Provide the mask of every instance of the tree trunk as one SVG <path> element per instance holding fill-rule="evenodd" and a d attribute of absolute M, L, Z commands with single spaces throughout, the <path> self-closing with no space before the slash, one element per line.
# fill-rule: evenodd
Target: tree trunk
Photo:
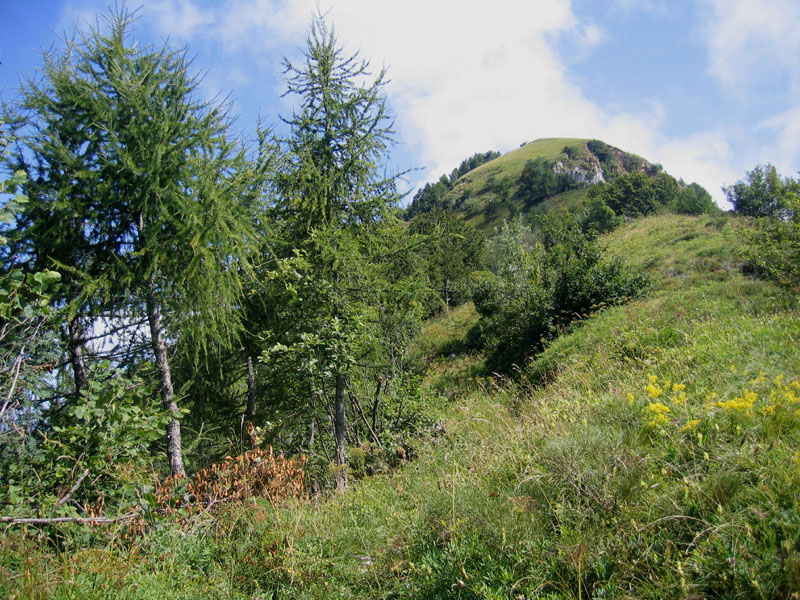
<path fill-rule="evenodd" d="M 151 343 L 160 377 L 160 392 L 163 409 L 170 412 L 173 416 L 167 426 L 166 432 L 167 444 L 167 455 L 172 476 L 179 477 L 185 477 L 185 472 L 182 455 L 181 429 L 179 417 L 180 413 L 175 400 L 166 348 L 162 335 L 162 327 L 160 305 L 155 294 L 155 277 L 152 273 L 149 278 L 146 300 L 146 307 L 151 339 Z"/>
<path fill-rule="evenodd" d="M 83 355 L 82 336 L 82 332 L 77 316 L 68 322 L 68 350 L 73 371 L 76 395 L 79 395 L 88 388 L 88 379 Z"/>
<path fill-rule="evenodd" d="M 379 404 L 380 392 L 383 379 L 381 376 L 378 376 L 377 381 L 377 387 L 374 395 L 374 399 L 372 409 L 372 430 L 377 432 L 377 416 Z"/>
<path fill-rule="evenodd" d="M 347 485 L 347 479 L 345 447 L 345 433 L 346 425 L 345 402 L 344 394 L 345 388 L 345 375 L 340 373 L 336 377 L 335 406 L 334 434 L 336 445 L 336 461 L 337 465 L 336 486 L 338 492 L 344 491 Z"/>
<path fill-rule="evenodd" d="M 255 402 L 256 398 L 255 389 L 255 376 L 253 360 L 251 356 L 248 356 L 246 365 L 247 369 L 247 403 L 246 416 L 247 420 L 252 421 L 255 413 Z"/>

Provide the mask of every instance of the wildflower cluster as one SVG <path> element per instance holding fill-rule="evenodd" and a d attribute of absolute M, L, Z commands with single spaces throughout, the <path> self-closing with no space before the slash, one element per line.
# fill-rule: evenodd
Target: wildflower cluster
<path fill-rule="evenodd" d="M 686 404 L 688 397 L 685 391 L 685 384 L 673 383 L 668 380 L 659 383 L 658 376 L 650 374 L 648 378 L 648 382 L 644 389 L 650 402 L 644 407 L 644 412 L 650 419 L 647 426 L 654 428 L 668 423 L 674 408 Z M 633 404 L 634 396 L 629 393 L 629 404 Z M 697 423 L 693 423 L 688 429 L 696 427 Z M 656 400 L 660 398 L 664 400 Z"/>
<path fill-rule="evenodd" d="M 739 423 L 744 419 L 750 421 L 760 416 L 765 424 L 777 422 L 783 427 L 800 423 L 800 380 L 793 380 L 787 383 L 783 374 L 770 380 L 762 372 L 757 377 L 750 380 L 746 389 L 732 398 L 720 399 L 716 392 L 709 393 L 705 399 L 708 420 L 723 416 Z M 693 405 L 683 383 L 674 383 L 668 380 L 660 381 L 657 375 L 649 375 L 647 384 L 643 388 L 647 402 L 642 409 L 648 428 L 658 428 L 672 421 L 680 432 L 690 432 L 698 427 L 704 420 L 701 415 L 692 414 Z M 633 406 L 636 401 L 636 395 L 628 393 L 628 405 Z"/>
<path fill-rule="evenodd" d="M 751 416 L 758 414 L 770 418 L 800 418 L 800 381 L 796 380 L 786 383 L 784 374 L 777 376 L 770 382 L 762 372 L 761 374 L 749 382 L 750 389 L 744 390 L 742 394 L 730 400 L 713 402 L 709 406 L 710 410 L 722 409 L 728 413 Z"/>
<path fill-rule="evenodd" d="M 746 411 L 752 408 L 758 398 L 758 394 L 756 392 L 749 390 L 745 390 L 741 397 L 734 397 L 733 399 L 725 401 L 721 401 L 714 403 L 714 406 L 728 410 L 741 411 Z"/>

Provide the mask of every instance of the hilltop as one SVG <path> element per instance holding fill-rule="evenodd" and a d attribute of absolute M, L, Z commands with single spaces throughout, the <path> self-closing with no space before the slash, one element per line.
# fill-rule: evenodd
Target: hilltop
<path fill-rule="evenodd" d="M 511 216 L 532 210 L 547 211 L 555 208 L 580 211 L 586 201 L 589 189 L 596 184 L 613 182 L 622 174 L 642 173 L 652 178 L 663 172 L 662 168 L 635 154 L 624 151 L 599 140 L 572 138 L 546 138 L 522 144 L 519 148 L 502 155 L 495 153 L 477 154 L 465 161 L 449 175 L 443 176 L 436 183 L 428 184 L 417 193 L 407 211 L 409 217 L 438 207 L 462 212 L 466 220 L 481 230 Z M 469 171 L 464 168 L 476 162 L 480 163 Z M 486 158 L 484 163 L 476 159 Z"/>

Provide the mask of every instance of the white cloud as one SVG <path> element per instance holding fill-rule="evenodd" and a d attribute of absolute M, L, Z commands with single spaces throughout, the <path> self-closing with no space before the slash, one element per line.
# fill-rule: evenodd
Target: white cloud
<path fill-rule="evenodd" d="M 565 69 L 549 43 L 551 37 L 563 34 L 577 35 L 585 44 L 598 44 L 605 36 L 598 27 L 579 23 L 567 1 L 553 0 L 531 3 L 496 1 L 490 8 L 483 2 L 435 3 L 411 0 L 393 8 L 381 3 L 359 0 L 333 6 L 330 15 L 344 41 L 358 40 L 364 55 L 390 67 L 390 98 L 398 113 L 398 126 L 406 143 L 421 148 L 420 162 L 428 168 L 424 176 L 430 178 L 452 169 L 467 155 L 491 149 L 508 150 L 538 137 L 600 135 L 640 129 L 653 115 L 607 116 L 567 80 Z"/>
<path fill-rule="evenodd" d="M 203 10 L 189 0 L 163 0 L 161 1 L 151 2 L 147 4 L 148 19 L 155 23 L 159 34 L 177 38 L 183 40 L 189 39 L 198 31 L 214 23 L 214 16 L 208 11 Z"/>
<path fill-rule="evenodd" d="M 780 158 L 774 161 L 775 165 L 783 175 L 796 177 L 798 168 L 796 160 L 800 153 L 800 106 L 796 106 L 766 120 L 759 124 L 758 129 L 770 131 L 775 141 L 775 147 L 772 152 L 777 153 Z"/>
<path fill-rule="evenodd" d="M 593 47 L 607 40 L 609 36 L 601 28 L 594 24 L 589 24 L 584 27 L 578 36 L 582 46 L 587 47 Z"/>
<path fill-rule="evenodd" d="M 400 130 L 407 143 L 420 147 L 419 161 L 428 168 L 420 178 L 430 180 L 453 169 L 462 159 L 474 153 L 491 149 L 509 150 L 524 142 L 543 137 L 594 137 L 662 163 L 671 174 L 706 186 L 718 202 L 723 199 L 719 183 L 733 171 L 724 164 L 730 157 L 730 147 L 722 133 L 704 132 L 676 141 L 661 133 L 666 107 L 654 102 L 616 111 L 601 108 L 569 80 L 565 66 L 551 48 L 551 37 L 563 34 L 581 37 L 588 43 L 599 43 L 607 37 L 599 28 L 579 22 L 567 2 L 538 2 L 535 7 L 515 2 L 497 2 L 487 16 L 485 3 L 469 2 L 459 4 L 458 15 L 424 12 L 425 3 L 409 0 L 398 15 L 386 15 L 379 3 L 349 2 L 346 9 L 336 4 L 331 15 L 345 40 L 361 40 L 365 55 L 387 61 L 393 82 L 389 95 L 397 109 Z M 388 30 L 375 25 L 389 20 L 396 25 Z M 427 13 L 428 20 L 417 17 Z"/>
<path fill-rule="evenodd" d="M 493 149 L 504 151 L 540 137 L 595 137 L 660 162 L 675 176 L 700 182 L 719 200 L 719 177 L 729 177 L 730 146 L 724 134 L 711 131 L 675 140 L 661 132 L 666 108 L 656 103 L 617 109 L 602 108 L 568 78 L 567 67 L 553 49 L 553 39 L 570 35 L 584 50 L 606 41 L 610 35 L 595 24 L 576 17 L 569 0 L 539 0 L 532 2 L 497 0 L 491 5 L 475 0 L 448 1 L 408 0 L 400 4 L 367 0 L 233 0 L 219 4 L 205 0 L 144 0 L 140 19 L 162 37 L 168 35 L 182 42 L 209 46 L 219 51 L 218 65 L 198 65 L 209 70 L 208 87 L 223 90 L 235 88 L 236 95 L 262 95 L 274 111 L 280 104 L 278 88 L 270 88 L 264 72 L 279 73 L 279 57 L 302 50 L 307 24 L 318 6 L 329 17 L 349 53 L 358 49 L 376 70 L 387 64 L 391 81 L 386 90 L 397 117 L 398 138 L 416 163 L 399 167 L 423 165 L 427 170 L 415 175 L 416 183 L 438 177 L 475 152 Z M 617 8 L 659 11 L 664 2 L 648 1 L 634 6 L 626 0 L 617 0 Z M 726 65 L 726 59 L 719 54 L 718 65 Z"/>
<path fill-rule="evenodd" d="M 710 60 L 710 73 L 726 85 L 745 86 L 764 77 L 789 78 L 793 91 L 800 91 L 800 26 L 800 4 L 795 0 L 707 0 L 711 13 L 705 28 Z"/>

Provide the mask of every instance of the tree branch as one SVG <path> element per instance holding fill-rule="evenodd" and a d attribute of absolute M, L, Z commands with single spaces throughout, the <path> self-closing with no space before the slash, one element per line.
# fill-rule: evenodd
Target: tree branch
<path fill-rule="evenodd" d="M 57 501 L 57 506 L 60 506 L 66 503 L 78 488 L 87 476 L 90 471 L 86 468 L 79 477 L 76 482 L 68 492 Z"/>
<path fill-rule="evenodd" d="M 128 521 L 139 515 L 138 510 L 118 517 L 58 517 L 44 518 L 26 517 L 0 516 L 0 523 L 38 525 L 44 525 L 58 523 L 66 523 L 87 524 L 91 525 L 100 524 L 105 524 Z"/>

